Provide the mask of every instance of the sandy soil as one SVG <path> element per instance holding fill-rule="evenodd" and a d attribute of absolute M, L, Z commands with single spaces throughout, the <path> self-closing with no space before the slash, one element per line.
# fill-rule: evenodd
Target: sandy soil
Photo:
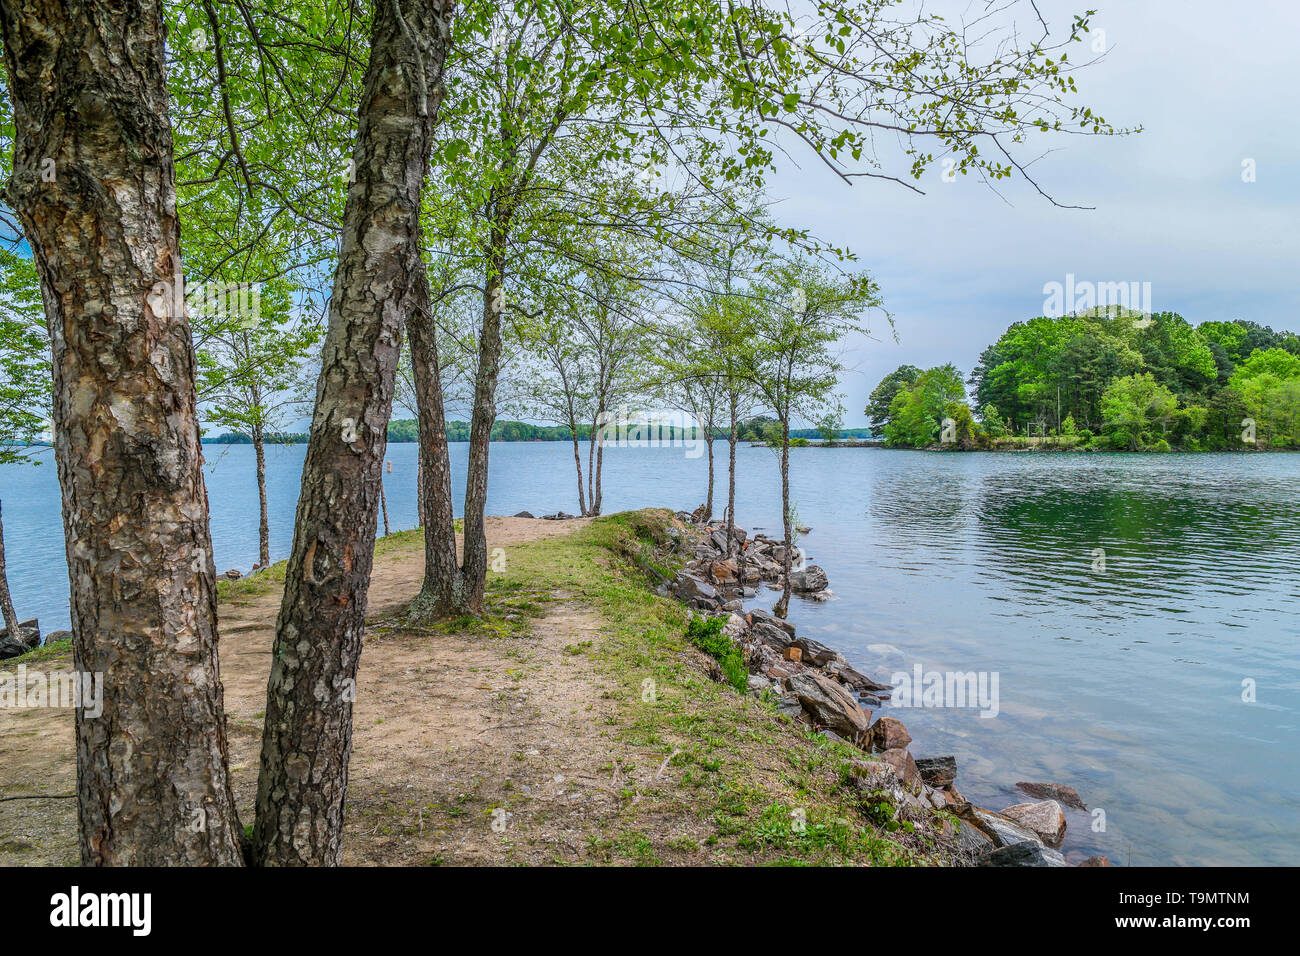
<path fill-rule="evenodd" d="M 653 778 L 660 768 L 625 766 L 606 736 L 614 710 L 587 655 L 565 652 L 595 634 L 599 624 L 588 610 L 558 594 L 526 638 L 408 634 L 376 626 L 368 633 L 359 673 L 345 858 L 348 864 L 539 863 L 580 860 L 587 853 L 587 835 L 626 804 L 629 780 Z M 231 767 L 243 821 L 251 822 L 271 641 L 281 593 L 273 592 L 220 607 L 221 665 L 229 727 Z M 76 785 L 72 710 L 0 710 L 0 795 L 72 793 Z M 74 800 L 0 802 L 0 865 L 76 864 Z M 370 594 L 370 619 L 378 622 L 400 609 L 417 592 L 424 565 L 418 547 L 377 556 Z M 490 547 L 502 547 L 547 535 L 567 533 L 585 522 L 493 517 L 487 524 Z"/>

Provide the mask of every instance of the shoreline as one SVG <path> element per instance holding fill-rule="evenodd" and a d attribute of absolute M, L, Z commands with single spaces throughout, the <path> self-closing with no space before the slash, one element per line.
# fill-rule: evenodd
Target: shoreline
<path fill-rule="evenodd" d="M 1030 799 L 995 812 L 968 801 L 955 786 L 958 769 L 954 755 L 915 758 L 909 750 L 913 740 L 900 720 L 889 716 L 871 717 L 886 707 L 898 688 L 873 681 L 852 667 L 842 653 L 797 633 L 796 626 L 761 609 L 744 610 L 744 601 L 758 596 L 766 586 L 774 595 L 782 589 L 781 568 L 785 545 L 760 534 L 750 538 L 740 526 L 733 527 L 734 539 L 728 543 L 725 522 L 699 520 L 699 514 L 675 513 L 676 524 L 692 532 L 694 556 L 660 591 L 723 623 L 718 631 L 741 650 L 749 675 L 746 690 L 759 699 L 775 694 L 778 710 L 832 740 L 863 751 L 873 763 L 856 765 L 851 780 L 872 806 L 947 812 L 966 825 L 956 833 L 957 844 L 980 866 L 1071 866 L 1057 849 L 1065 842 L 1067 822 L 1063 806 L 1086 811 L 1082 798 L 1071 786 L 1053 782 L 1019 782 L 1016 787 Z M 792 559 L 792 598 L 821 601 L 833 599 L 826 573 L 816 565 L 803 565 L 804 554 L 796 542 Z M 1089 856 L 1072 865 L 1112 866 L 1107 856 Z"/>

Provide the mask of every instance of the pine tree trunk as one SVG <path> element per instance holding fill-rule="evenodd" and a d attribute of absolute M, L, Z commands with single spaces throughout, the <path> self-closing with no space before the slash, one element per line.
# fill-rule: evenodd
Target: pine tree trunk
<path fill-rule="evenodd" d="M 253 443 L 255 451 L 257 484 L 259 500 L 259 564 L 262 569 L 269 567 L 269 520 L 266 484 L 266 468 L 263 431 L 260 424 L 253 427 Z"/>
<path fill-rule="evenodd" d="M 3 616 L 3 621 L 10 637 L 16 639 L 20 637 L 19 620 L 13 605 L 7 578 L 6 555 L 4 542 L 2 513 L 0 516 L 0 612 Z"/>
<path fill-rule="evenodd" d="M 16 130 L 14 171 L 6 199 L 19 214 L 38 269 L 51 338 L 55 455 L 62 493 L 76 671 L 103 675 L 103 712 L 95 719 L 76 709 L 79 834 L 82 861 L 94 865 L 236 865 L 242 861 L 239 823 L 231 794 L 217 651 L 215 585 L 194 387 L 195 360 L 185 312 L 161 6 L 154 0 L 121 0 L 113 4 L 75 0 L 0 0 L 0 25 Z"/>
<path fill-rule="evenodd" d="M 390 533 L 389 521 L 386 503 L 386 497 L 382 477 L 381 475 L 380 482 L 380 504 L 384 533 L 386 538 Z"/>
<path fill-rule="evenodd" d="M 396 0 L 374 6 L 371 43 L 352 167 L 356 175 L 348 193 L 317 396 L 271 663 L 254 836 L 255 858 L 263 865 L 338 865 L 340 858 L 352 730 L 352 710 L 372 566 L 380 483 L 402 330 L 417 301 L 423 277 L 419 212 L 441 82 L 451 1 Z"/>
<path fill-rule="evenodd" d="M 427 280 L 422 280 L 418 307 L 408 320 L 417 409 L 420 466 L 421 472 L 420 506 L 424 525 L 425 569 L 421 591 L 408 608 L 408 619 L 415 623 L 453 615 L 463 606 L 462 595 L 463 577 L 459 566 L 455 535 L 451 475 L 443 393 L 440 379 L 439 360 L 433 320 L 430 310 Z"/>

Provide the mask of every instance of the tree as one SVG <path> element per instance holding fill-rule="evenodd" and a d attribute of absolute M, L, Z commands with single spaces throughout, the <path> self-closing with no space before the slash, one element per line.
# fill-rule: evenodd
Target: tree
<path fill-rule="evenodd" d="M 52 346 L 53 418 L 69 567 L 75 668 L 102 675 L 107 692 L 98 718 L 76 709 L 80 849 L 83 863 L 106 865 L 239 864 L 241 832 L 229 784 L 221 683 L 218 675 L 215 586 L 196 409 L 193 352 L 185 310 L 161 8 L 154 0 L 129 0 L 110 6 L 78 0 L 57 3 L 2 1 L 0 19 L 16 137 L 8 200 L 18 214 L 38 268 Z"/>
<path fill-rule="evenodd" d="M 786 616 L 791 592 L 790 575 L 794 533 L 789 478 L 790 423 L 795 415 L 813 420 L 830 404 L 841 366 L 831 349 L 849 332 L 866 332 L 859 315 L 866 309 L 881 304 L 876 286 L 864 275 L 840 276 L 806 260 L 791 260 L 773 269 L 773 283 L 765 289 L 765 308 L 756 311 L 747 338 L 750 347 L 739 357 L 745 376 L 776 417 L 779 427 L 778 459 L 781 476 L 784 541 L 783 571 L 784 591 L 774 610 L 779 617 Z"/>
<path fill-rule="evenodd" d="M 911 365 L 902 365 L 884 377 L 872 392 L 864 412 L 870 419 L 873 432 L 882 434 L 891 417 L 891 405 L 895 396 L 902 388 L 912 385 L 921 374 L 921 369 Z"/>
<path fill-rule="evenodd" d="M 1150 372 L 1115 379 L 1107 388 L 1102 400 L 1104 424 L 1113 447 L 1139 450 L 1151 443 L 1150 430 L 1158 425 L 1164 433 L 1177 408 L 1177 399 L 1169 389 L 1157 382 Z"/>
<path fill-rule="evenodd" d="M 964 401 L 965 393 L 961 372 L 950 363 L 921 372 L 913 384 L 900 388 L 891 403 L 890 420 L 884 430 L 886 443 L 892 447 L 924 447 L 934 443 L 939 439 L 944 417 L 952 417 L 950 409 L 953 405 Z"/>
<path fill-rule="evenodd" d="M 0 465 L 24 462 L 41 463 L 31 457 L 33 446 L 41 439 L 50 410 L 50 367 L 48 333 L 45 328 L 35 264 L 32 260 L 0 246 Z M 0 521 L 0 614 L 11 638 L 19 636 L 19 618 L 14 608 L 8 584 L 2 519 Z"/>
<path fill-rule="evenodd" d="M 353 161 L 357 179 L 348 192 L 320 375 L 269 679 L 253 841 L 256 861 L 269 866 L 339 863 L 352 731 L 351 721 L 376 529 L 379 486 L 403 327 L 416 309 L 427 308 L 427 280 L 421 252 L 420 208 L 434 124 L 441 96 L 452 3 L 399 0 L 376 5 Z"/>
<path fill-rule="evenodd" d="M 270 566 L 268 506 L 266 484 L 265 442 L 267 433 L 284 429 L 290 412 L 305 403 L 304 360 L 314 352 L 323 330 L 309 300 L 292 316 L 290 299 L 293 289 L 283 280 L 275 280 L 250 291 L 246 282 L 234 296 L 223 287 L 218 297 L 199 296 L 200 314 L 194 317 L 195 324 L 206 326 L 206 343 L 198 355 L 199 375 L 197 385 L 200 401 L 209 404 L 205 417 L 210 423 L 249 433 L 255 453 L 255 474 L 259 503 L 259 565 L 263 568 Z M 232 308 L 233 298 L 240 303 Z"/>

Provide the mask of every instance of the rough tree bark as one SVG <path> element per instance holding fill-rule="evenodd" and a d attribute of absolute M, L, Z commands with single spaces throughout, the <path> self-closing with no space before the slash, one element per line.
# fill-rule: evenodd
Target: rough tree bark
<path fill-rule="evenodd" d="M 375 5 L 370 50 L 353 159 L 355 179 L 349 188 L 317 395 L 271 665 L 254 836 L 254 860 L 267 866 L 339 863 L 352 733 L 352 708 L 373 557 L 380 481 L 402 330 L 415 305 L 423 278 L 419 213 L 441 83 L 452 0 L 395 0 Z"/>
<path fill-rule="evenodd" d="M 446 430 L 445 410 L 434 322 L 430 309 L 427 279 L 421 279 L 416 308 L 408 320 L 418 420 L 421 519 L 425 527 L 425 573 L 421 590 L 408 609 L 408 617 L 414 622 L 456 614 L 464 605 L 463 592 L 464 578 L 458 561 L 455 534 L 450 462 Z"/>
<path fill-rule="evenodd" d="M 4 624 L 11 639 L 20 637 L 19 620 L 13 605 L 7 578 L 6 556 L 3 533 L 3 520 L 0 514 L 0 613 L 3 617 Z"/>
<path fill-rule="evenodd" d="M 789 415 L 781 417 L 782 441 L 780 460 L 784 540 L 784 552 L 782 572 L 783 580 L 783 593 L 774 609 L 774 614 L 783 620 L 787 615 L 791 594 L 790 576 L 792 564 L 792 525 L 790 509 L 789 466 Z"/>
<path fill-rule="evenodd" d="M 104 675 L 104 706 L 98 718 L 76 711 L 80 851 L 84 863 L 103 865 L 233 865 L 241 862 L 239 823 L 230 790 L 217 649 L 215 587 L 194 389 L 195 361 L 185 312 L 164 51 L 164 22 L 158 0 L 0 0 L 0 23 L 16 128 L 14 171 L 7 199 L 20 216 L 38 268 L 52 346 L 55 455 L 60 482 L 70 581 L 75 669 Z"/>

